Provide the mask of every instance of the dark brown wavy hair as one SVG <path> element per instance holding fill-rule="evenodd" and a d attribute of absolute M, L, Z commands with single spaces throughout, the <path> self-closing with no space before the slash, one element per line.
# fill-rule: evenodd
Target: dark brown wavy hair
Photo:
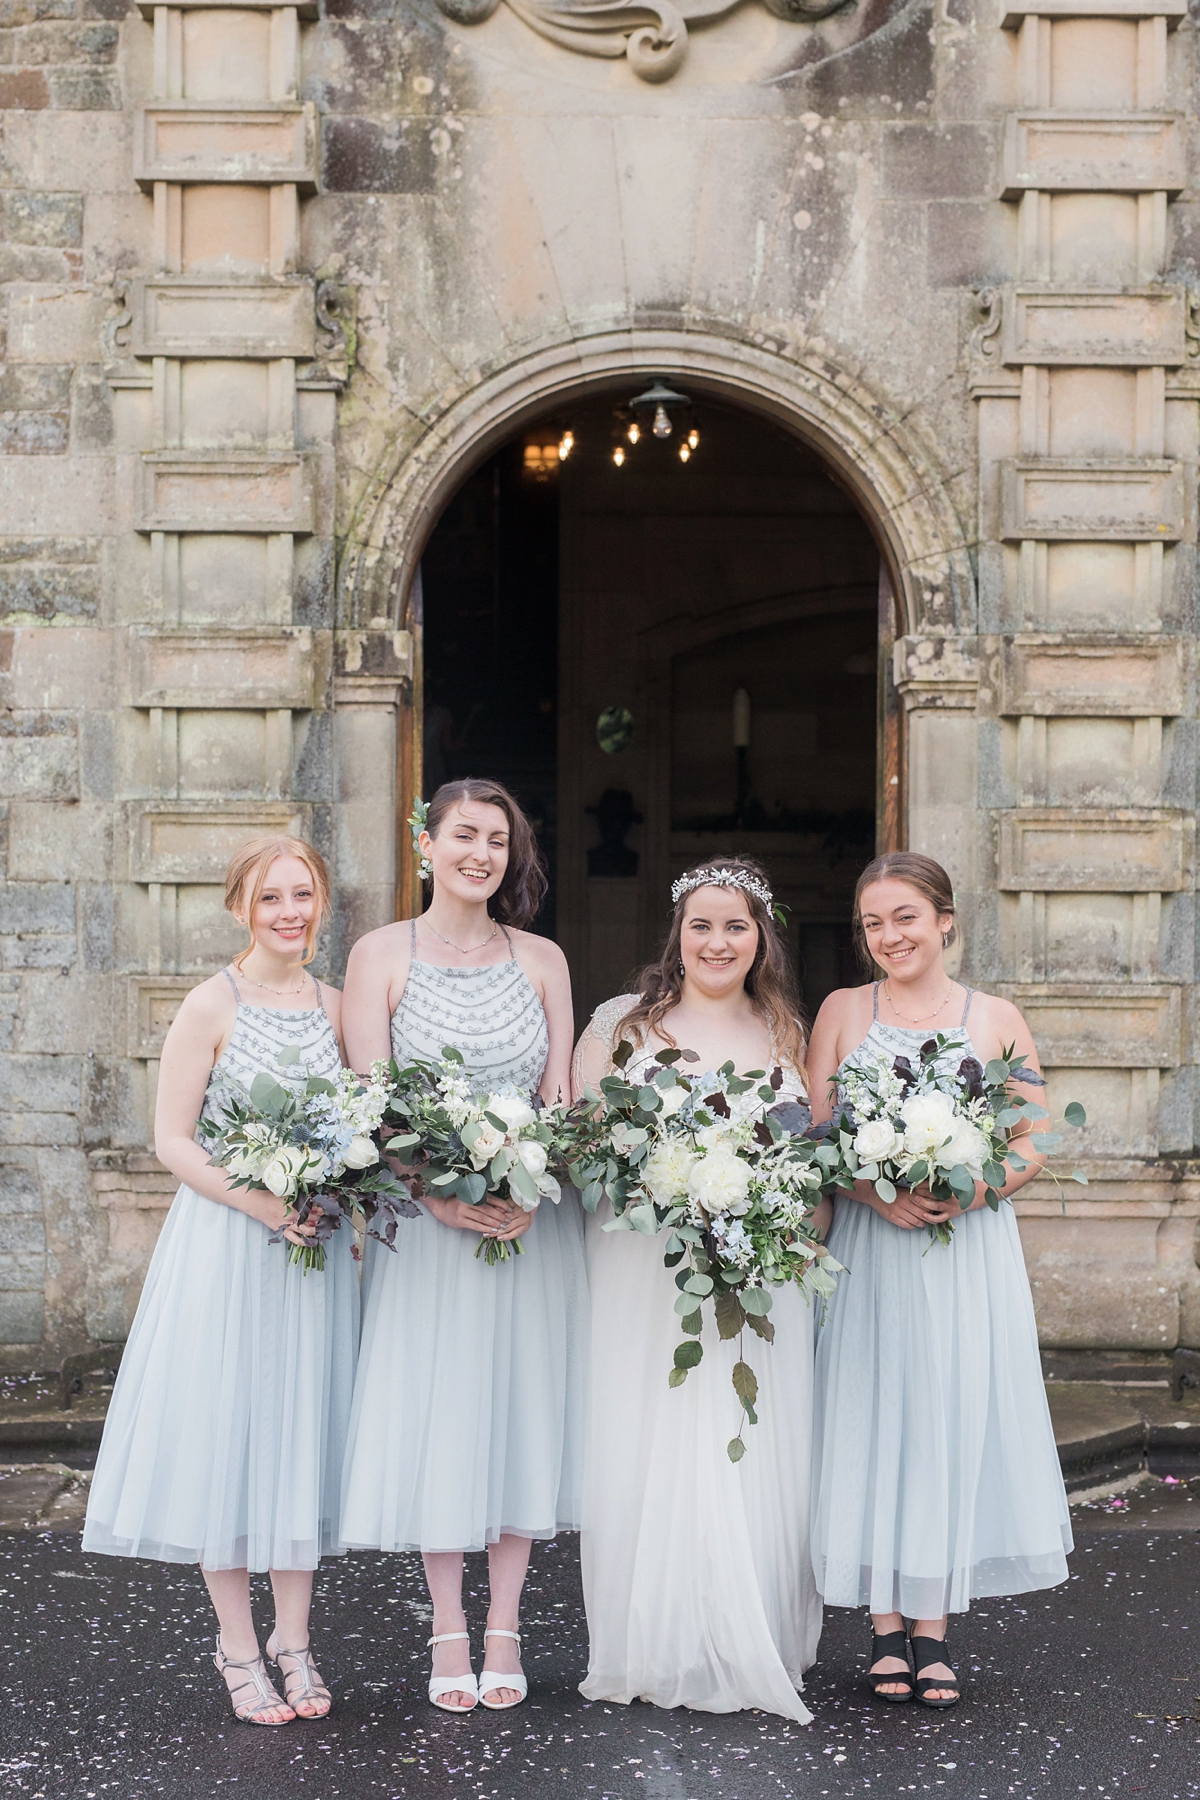
<path fill-rule="evenodd" d="M 505 813 L 509 828 L 508 862 L 501 884 L 489 901 L 489 915 L 503 926 L 525 930 L 537 915 L 548 885 L 540 854 L 530 822 L 513 795 L 498 782 L 479 778 L 463 778 L 440 785 L 429 804 L 425 828 L 435 838 L 448 811 L 458 803 L 471 802 L 497 806 Z"/>
<path fill-rule="evenodd" d="M 754 894 L 738 887 L 758 931 L 758 946 L 744 986 L 754 1009 L 770 1033 L 774 1055 L 804 1074 L 805 1034 L 796 980 L 774 912 Z M 680 1002 L 683 986 L 680 951 L 682 927 L 696 888 L 684 893 L 675 906 L 664 948 L 658 960 L 643 970 L 638 981 L 640 1000 L 622 1019 L 613 1040 L 628 1037 L 640 1045 L 654 1032 L 672 1046 L 676 1042 L 664 1025 L 665 1016 Z M 753 876 L 770 890 L 770 881 L 763 866 L 742 856 L 724 855 L 710 858 L 685 873 L 687 877 L 709 871 L 728 870 Z"/>
<path fill-rule="evenodd" d="M 864 970 L 873 975 L 875 964 L 868 948 L 861 917 L 861 899 L 866 888 L 877 881 L 891 879 L 902 881 L 913 888 L 931 903 L 938 915 L 956 915 L 953 887 L 947 871 L 934 859 L 915 852 L 895 851 L 879 856 L 866 866 L 858 878 L 853 901 L 852 930 L 854 945 Z M 952 924 L 945 941 L 947 948 L 955 942 L 958 928 Z"/>

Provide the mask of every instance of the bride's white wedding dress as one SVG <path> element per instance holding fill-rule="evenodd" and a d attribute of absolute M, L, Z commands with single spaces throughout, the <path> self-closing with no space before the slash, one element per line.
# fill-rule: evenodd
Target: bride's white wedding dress
<path fill-rule="evenodd" d="M 734 1465 L 726 1453 L 743 1417 L 730 1380 L 739 1344 L 721 1341 L 706 1315 L 702 1362 L 677 1390 L 667 1380 L 679 1334 L 674 1273 L 663 1266 L 664 1239 L 601 1229 L 612 1212 L 606 1200 L 585 1229 L 591 1303 L 591 1398 L 581 1548 L 590 1649 L 585 1697 L 626 1703 L 636 1699 L 712 1712 L 759 1708 L 805 1723 L 812 1717 L 799 1697 L 803 1672 L 814 1660 L 823 1620 L 809 1549 L 813 1357 L 813 1316 L 800 1291 L 790 1287 L 773 1295 L 774 1344 L 752 1336 L 745 1352 L 759 1380 L 758 1425 L 746 1425 L 744 1459 Z M 621 996 L 599 1008 L 588 1030 L 606 1044 L 637 996 Z M 788 1076 L 783 1093 L 800 1095 L 799 1078 Z"/>

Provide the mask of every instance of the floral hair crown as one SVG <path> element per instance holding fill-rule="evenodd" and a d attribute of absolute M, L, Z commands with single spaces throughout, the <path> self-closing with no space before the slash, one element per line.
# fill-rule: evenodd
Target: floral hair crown
<path fill-rule="evenodd" d="M 423 882 L 432 878 L 432 863 L 422 850 L 419 842 L 421 834 L 427 829 L 429 803 L 417 797 L 414 801 L 413 810 L 407 821 L 412 838 L 414 854 L 419 858 L 419 877 Z"/>
<path fill-rule="evenodd" d="M 676 906 L 684 895 L 702 886 L 736 887 L 758 899 L 768 910 L 772 910 L 773 894 L 764 881 L 748 870 L 723 866 L 705 868 L 679 878 L 673 885 L 671 891 L 672 904 Z"/>

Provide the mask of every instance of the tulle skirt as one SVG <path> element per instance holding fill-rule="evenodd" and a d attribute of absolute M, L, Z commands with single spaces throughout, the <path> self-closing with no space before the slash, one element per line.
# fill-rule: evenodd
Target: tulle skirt
<path fill-rule="evenodd" d="M 677 1390 L 666 1381 L 680 1336 L 674 1275 L 663 1267 L 664 1239 L 599 1229 L 610 1213 L 607 1202 L 587 1227 L 592 1314 L 591 1415 L 581 1550 L 590 1648 L 585 1697 L 626 1703 L 636 1699 L 718 1713 L 757 1707 L 807 1724 L 811 1716 L 799 1698 L 803 1670 L 813 1662 L 821 1630 L 821 1609 L 812 1572 L 808 1539 L 813 1343 L 812 1314 L 797 1289 L 776 1294 L 771 1314 L 777 1333 L 772 1345 L 747 1332 L 744 1352 L 759 1380 L 759 1425 L 746 1425 L 744 1458 L 735 1466 L 726 1453 L 742 1417 L 730 1380 L 738 1341 L 722 1343 L 707 1319 L 703 1335 L 704 1359 Z"/>
<path fill-rule="evenodd" d="M 358 1329 L 359 1286 L 348 1228 L 338 1232 L 327 1247 L 326 1269 L 307 1274 L 289 1262 L 286 1244 L 270 1244 L 268 1228 L 241 1212 L 180 1187 L 156 1245 L 110 1405 L 91 1489 L 83 1540 L 84 1551 L 202 1564 L 206 1569 L 311 1569 L 339 1543 L 339 1481 L 351 1400 Z"/>
<path fill-rule="evenodd" d="M 444 1226 L 427 1214 L 400 1222 L 395 1251 L 368 1240 L 365 1262 L 363 1333 L 344 1475 L 342 1525 L 345 1545 L 397 1551 L 479 1550 L 506 1533 L 542 1539 L 579 1526 L 585 1396 L 587 1307 L 581 1214 L 575 1191 L 565 1187 L 559 1204 L 543 1201 L 522 1240 L 524 1254 L 492 1267 L 475 1258 L 478 1234 Z"/>
<path fill-rule="evenodd" d="M 966 1610 L 971 1599 L 1029 1592 L 1065 1581 L 1073 1536 L 1043 1383 L 1031 1296 L 1013 1208 L 981 1209 L 958 1218 L 950 1246 L 932 1242 L 926 1230 L 901 1231 L 863 1203 L 838 1201 L 829 1249 L 848 1272 L 840 1276 L 817 1347 L 814 1425 L 813 1565 L 826 1603 L 925 1618 Z"/>

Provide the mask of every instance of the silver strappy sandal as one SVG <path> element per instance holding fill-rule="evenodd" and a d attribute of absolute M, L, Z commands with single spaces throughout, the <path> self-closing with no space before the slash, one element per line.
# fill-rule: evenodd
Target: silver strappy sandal
<path fill-rule="evenodd" d="M 296 1716 L 288 1701 L 278 1694 L 268 1679 L 261 1654 L 252 1660 L 240 1661 L 228 1658 L 222 1648 L 220 1635 L 218 1633 L 213 1661 L 218 1671 L 223 1675 L 227 1669 L 246 1671 L 246 1679 L 230 1688 L 226 1683 L 234 1716 L 241 1721 L 263 1726 L 277 1726 L 292 1722 Z M 285 1706 L 291 1714 L 289 1718 L 273 1720 L 260 1716 L 268 1711 Z M 257 1698 L 239 1703 L 237 1696 L 249 1689 Z"/>
<path fill-rule="evenodd" d="M 332 1699 L 330 1691 L 317 1677 L 310 1644 L 298 1650 L 279 1648 L 274 1632 L 266 1644 L 266 1656 L 280 1668 L 284 1680 L 286 1701 L 299 1718 L 318 1719 L 326 1716 L 331 1709 Z M 304 1713 L 298 1712 L 298 1702 L 310 1701 L 325 1702 L 322 1711 Z M 284 1669 L 282 1661 L 285 1657 L 293 1659 L 297 1666 L 291 1669 Z M 298 1684 L 297 1691 L 293 1692 L 292 1682 Z"/>

